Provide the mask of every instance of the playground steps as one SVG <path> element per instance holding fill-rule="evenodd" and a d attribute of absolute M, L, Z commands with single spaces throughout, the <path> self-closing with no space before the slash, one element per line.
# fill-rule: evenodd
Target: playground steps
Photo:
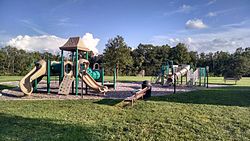
<path fill-rule="evenodd" d="M 133 95 L 124 99 L 123 102 L 125 105 L 131 104 L 132 107 L 135 101 L 136 103 L 136 100 L 141 99 L 139 98 L 143 99 L 143 97 L 146 93 L 146 91 L 150 88 L 146 87 L 143 89 L 138 90 L 140 91 L 134 92 L 133 91 Z"/>
<path fill-rule="evenodd" d="M 62 82 L 61 83 L 59 87 L 58 95 L 59 94 L 68 95 L 70 91 L 72 83 L 73 82 L 75 78 L 73 76 L 69 75 L 65 75 Z"/>

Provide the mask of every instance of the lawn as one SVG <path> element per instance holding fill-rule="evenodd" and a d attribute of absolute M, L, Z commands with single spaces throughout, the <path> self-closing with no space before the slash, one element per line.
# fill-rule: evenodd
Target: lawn
<path fill-rule="evenodd" d="M 250 78 L 243 78 L 236 85 L 224 88 L 218 88 L 208 89 L 159 97 L 152 97 L 145 101 L 139 101 L 132 107 L 121 108 L 118 100 L 63 100 L 19 101 L 0 101 L 0 140 L 250 140 Z M 151 77 L 118 76 L 118 81 L 137 81 L 150 80 Z M 9 81 L 15 81 L 20 79 L 20 76 L 0 76 L 0 82 Z M 211 84 L 224 84 L 223 77 L 211 77 L 209 79 Z M 0 85 L 0 90 L 6 88 L 12 88 L 12 86 Z M 112 80 L 110 75 L 105 79 Z M 231 82 L 227 84 L 232 84 L 235 82 Z"/>
<path fill-rule="evenodd" d="M 130 76 L 118 76 L 117 82 L 118 81 L 140 81 L 147 80 L 151 80 L 151 76 L 142 77 Z M 24 77 L 22 76 L 0 76 L 0 82 L 16 81 L 18 81 Z M 113 81 L 113 76 L 105 76 L 105 80 L 109 81 Z M 56 80 L 54 79 L 58 80 L 58 77 L 53 76 L 52 75 L 51 80 Z M 43 77 L 43 78 L 45 81 L 47 77 Z"/>
<path fill-rule="evenodd" d="M 0 82 L 4 82 L 13 81 L 18 81 L 24 76 L 0 76 Z"/>
<path fill-rule="evenodd" d="M 152 77 L 150 76 L 141 77 L 135 76 L 118 76 L 117 81 L 141 81 L 148 80 L 150 81 Z M 229 85 L 234 85 L 234 81 L 227 81 L 225 84 L 224 79 L 223 77 L 209 77 L 209 84 L 226 85 L 224 84 Z M 239 81 L 238 81 L 236 86 L 250 86 L 250 77 L 244 77 Z M 113 79 L 113 77 L 111 76 L 105 76 L 105 79 L 109 81 L 112 81 Z M 184 78 L 183 80 L 185 80 Z"/>
<path fill-rule="evenodd" d="M 134 107 L 129 107 L 123 108 L 119 107 L 119 100 L 62 100 L 54 101 L 50 100 L 32 101 L 0 101 L 0 140 L 250 140 L 250 87 L 232 87 L 226 88 L 209 89 L 198 91 L 159 97 L 153 97 L 145 101 L 138 101 Z"/>
<path fill-rule="evenodd" d="M 209 77 L 209 84 L 215 84 L 224 85 L 224 84 L 230 85 L 234 85 L 235 83 L 235 82 L 231 80 L 232 81 L 227 81 L 226 83 L 224 82 L 224 78 L 222 77 Z M 238 83 L 234 86 L 250 86 L 250 77 L 241 77 L 243 78 L 239 81 L 236 82 Z"/>
<path fill-rule="evenodd" d="M 131 82 L 131 81 L 138 82 L 138 81 L 140 82 L 145 80 L 149 80 L 150 81 L 152 77 L 150 76 L 141 77 L 137 76 L 118 76 L 117 81 L 124 82 L 124 81 Z M 225 83 L 223 77 L 209 77 L 209 84 L 214 84 L 223 85 L 227 84 L 228 85 L 234 85 L 234 81 L 229 81 Z M 0 76 L 0 82 L 15 81 L 19 81 L 23 76 Z M 238 81 L 236 86 L 250 86 L 250 77 L 244 77 L 239 81 Z M 105 76 L 105 80 L 108 81 L 113 81 L 113 76 Z M 58 80 L 58 77 L 51 76 L 51 80 Z M 43 78 L 46 80 L 46 77 Z"/>

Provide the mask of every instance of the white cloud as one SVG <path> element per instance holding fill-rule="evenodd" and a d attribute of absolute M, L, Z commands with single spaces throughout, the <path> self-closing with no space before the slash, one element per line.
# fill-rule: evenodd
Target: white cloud
<path fill-rule="evenodd" d="M 86 33 L 82 38 L 83 41 L 86 46 L 96 54 L 97 52 L 98 54 L 98 49 L 96 47 L 98 44 L 100 40 L 101 39 L 96 38 L 95 39 L 91 33 Z"/>
<path fill-rule="evenodd" d="M 222 27 L 229 28 L 237 27 L 241 27 L 246 26 L 250 24 L 250 20 L 243 20 L 243 21 L 236 23 L 234 23 L 222 25 Z"/>
<path fill-rule="evenodd" d="M 219 16 L 225 14 L 229 14 L 229 13 L 234 11 L 237 10 L 244 8 L 245 7 L 235 7 L 233 8 L 220 10 L 218 11 L 210 12 L 205 16 L 210 17 Z"/>
<path fill-rule="evenodd" d="M 188 44 L 191 44 L 193 41 L 194 40 L 190 37 L 188 37 L 186 41 Z"/>
<path fill-rule="evenodd" d="M 196 50 L 204 52 L 210 52 L 208 51 L 214 52 L 220 50 L 232 52 L 234 52 L 236 48 L 241 47 L 249 47 L 250 45 L 250 28 L 243 28 L 239 29 L 235 28 L 233 28 L 227 31 L 215 33 L 197 34 L 192 36 L 193 40 L 194 39 L 196 40 L 188 45 L 191 46 L 192 46 L 194 50 Z"/>
<path fill-rule="evenodd" d="M 180 42 L 180 39 L 176 38 L 170 38 L 169 40 L 171 44 L 174 44 Z"/>
<path fill-rule="evenodd" d="M 44 52 L 46 51 L 55 54 L 58 52 L 59 52 L 59 47 L 63 46 L 63 44 L 68 40 L 66 39 L 51 35 L 32 36 L 24 35 L 25 36 L 20 35 L 16 37 L 9 40 L 9 41 L 5 43 L 5 45 L 9 45 L 17 48 L 29 51 L 37 51 Z M 82 39 L 85 45 L 91 50 L 96 53 L 98 53 L 98 51 L 96 47 L 99 41 L 99 39 L 95 38 L 92 37 L 94 36 L 90 33 L 86 33 L 83 37 Z"/>
<path fill-rule="evenodd" d="M 212 17 L 217 16 L 217 13 L 215 12 L 210 12 L 206 15 L 209 17 Z"/>
<path fill-rule="evenodd" d="M 79 25 L 80 24 L 72 23 L 70 18 L 66 17 L 64 18 L 62 18 L 58 19 L 58 23 L 55 25 L 62 26 L 74 27 L 78 27 Z"/>
<path fill-rule="evenodd" d="M 201 19 L 194 19 L 192 20 L 188 20 L 186 23 L 186 28 L 189 29 L 200 29 L 207 28 L 207 24 L 206 26 Z"/>
<path fill-rule="evenodd" d="M 184 4 L 179 8 L 180 12 L 189 12 L 191 10 L 191 6 L 190 5 L 186 5 Z"/>
<path fill-rule="evenodd" d="M 71 19 L 67 17 L 63 18 L 62 18 L 57 21 L 61 22 L 67 22 Z"/>
<path fill-rule="evenodd" d="M 215 0 L 209 0 L 209 3 L 208 1 L 207 5 L 211 5 L 215 3 L 217 1 Z"/>
<path fill-rule="evenodd" d="M 15 47 L 19 49 L 21 49 L 29 51 L 37 51 L 44 52 L 46 51 L 54 53 L 54 54 L 59 51 L 59 47 L 63 45 L 67 40 L 62 38 L 51 35 L 33 36 L 23 35 L 25 36 L 20 35 L 14 38 L 13 38 L 6 43 L 6 45 L 9 45 Z"/>
<path fill-rule="evenodd" d="M 189 5 L 184 4 L 181 6 L 176 10 L 170 11 L 171 12 L 166 12 L 165 11 L 164 16 L 168 16 L 173 15 L 179 13 L 189 13 L 192 9 L 193 8 Z"/>
<path fill-rule="evenodd" d="M 31 29 L 35 32 L 42 35 L 50 35 L 48 33 L 40 29 L 40 27 L 36 24 L 31 21 L 26 19 L 23 19 L 19 21 L 24 24 L 24 26 Z"/>
<path fill-rule="evenodd" d="M 231 29 L 219 32 L 213 33 L 204 33 L 202 34 L 200 33 L 192 35 L 184 36 L 186 35 L 178 35 L 180 36 L 174 38 L 169 36 L 154 36 L 151 41 L 151 43 L 157 45 L 168 44 L 171 46 L 176 46 L 176 44 L 180 42 L 184 43 L 188 45 L 188 49 L 193 51 L 204 52 L 208 53 L 209 52 L 224 51 L 233 52 L 239 47 L 250 47 L 250 28 L 231 28 Z"/>

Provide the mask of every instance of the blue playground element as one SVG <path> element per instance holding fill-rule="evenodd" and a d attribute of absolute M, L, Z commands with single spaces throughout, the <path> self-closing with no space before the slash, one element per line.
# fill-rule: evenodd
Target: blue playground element
<path fill-rule="evenodd" d="M 89 69 L 88 67 L 87 72 L 94 80 L 100 80 L 101 76 L 101 75 L 100 71 L 102 70 L 92 70 L 90 67 Z"/>

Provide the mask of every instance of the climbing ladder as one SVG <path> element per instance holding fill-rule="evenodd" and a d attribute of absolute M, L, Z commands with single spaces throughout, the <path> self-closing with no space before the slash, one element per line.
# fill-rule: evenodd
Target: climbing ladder
<path fill-rule="evenodd" d="M 75 79 L 74 76 L 70 75 L 65 75 L 62 82 L 61 83 L 59 87 L 59 89 L 58 94 L 62 94 L 67 95 L 69 94 L 72 83 L 74 80 Z"/>

